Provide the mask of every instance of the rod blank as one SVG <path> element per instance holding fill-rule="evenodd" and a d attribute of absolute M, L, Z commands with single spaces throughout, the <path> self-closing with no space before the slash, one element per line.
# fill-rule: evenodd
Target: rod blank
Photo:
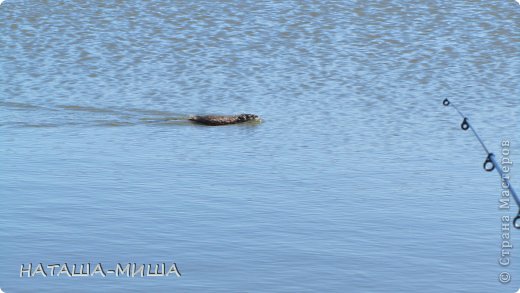
<path fill-rule="evenodd" d="M 471 129 L 471 130 L 485 151 L 487 155 L 486 159 L 483 165 L 484 170 L 490 172 L 496 169 L 501 178 L 507 186 L 516 203 L 519 208 L 519 210 L 516 216 L 513 221 L 513 226 L 518 229 L 520 229 L 520 200 L 513 187 L 509 179 L 506 176 L 505 177 L 500 164 L 498 164 L 493 153 L 490 152 L 478 134 L 475 129 L 469 122 L 468 118 L 452 103 L 446 98 L 442 101 L 444 106 L 452 106 L 458 113 L 463 119 L 461 125 L 461 129 L 467 131 L 465 130 Z M 489 163 L 492 166 L 488 167 Z"/>

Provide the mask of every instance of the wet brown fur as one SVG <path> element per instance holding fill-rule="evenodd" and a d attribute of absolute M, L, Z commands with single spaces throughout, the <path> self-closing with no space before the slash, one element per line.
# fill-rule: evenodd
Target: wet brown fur
<path fill-rule="evenodd" d="M 242 114 L 238 115 L 211 115 L 193 116 L 188 119 L 196 123 L 207 125 L 216 126 L 234 124 L 246 122 L 251 121 L 261 121 L 258 115 L 251 114 Z"/>

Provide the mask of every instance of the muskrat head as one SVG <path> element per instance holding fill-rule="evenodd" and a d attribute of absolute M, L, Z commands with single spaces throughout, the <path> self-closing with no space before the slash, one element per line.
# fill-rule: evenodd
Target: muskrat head
<path fill-rule="evenodd" d="M 237 118 L 240 122 L 251 121 L 261 121 L 260 117 L 256 115 L 252 114 L 241 114 L 237 116 Z"/>

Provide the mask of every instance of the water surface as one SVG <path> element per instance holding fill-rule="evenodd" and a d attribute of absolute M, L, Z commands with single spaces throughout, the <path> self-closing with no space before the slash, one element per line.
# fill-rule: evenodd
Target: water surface
<path fill-rule="evenodd" d="M 7 1 L 0 8 L 0 130 L 2 215 L 0 219 L 0 287 L 6 292 L 173 292 L 516 292 L 520 278 L 515 247 L 511 266 L 502 269 L 498 263 L 502 211 L 498 211 L 499 177 L 481 170 L 485 154 L 470 133 L 461 132 L 455 109 L 442 107 L 441 100 L 449 96 L 468 116 L 492 151 L 499 154 L 501 139 L 512 140 L 512 160 L 519 159 L 520 6 L 514 1 L 389 1 L 379 2 L 353 1 L 284 1 L 206 1 L 107 1 L 102 3 L 74 1 Z M 18 278 L 21 263 L 151 263 L 175 261 L 183 277 L 151 278 Z M 191 114 L 232 114 L 244 112 L 262 115 L 264 124 L 217 127 L 196 126 L 183 120 Z M 499 284 L 498 273 L 509 270 L 514 280 L 506 285 Z M 512 181 L 520 187 L 520 172 L 513 167 Z M 512 231 L 513 243 L 519 234 Z"/>

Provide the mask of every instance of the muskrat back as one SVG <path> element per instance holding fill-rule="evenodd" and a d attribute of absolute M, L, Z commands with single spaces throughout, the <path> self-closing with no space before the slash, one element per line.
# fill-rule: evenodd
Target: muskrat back
<path fill-rule="evenodd" d="M 234 124 L 252 121 L 261 121 L 260 116 L 253 114 L 240 114 L 238 115 L 202 115 L 192 116 L 187 119 L 196 123 L 207 125 L 216 126 Z"/>

